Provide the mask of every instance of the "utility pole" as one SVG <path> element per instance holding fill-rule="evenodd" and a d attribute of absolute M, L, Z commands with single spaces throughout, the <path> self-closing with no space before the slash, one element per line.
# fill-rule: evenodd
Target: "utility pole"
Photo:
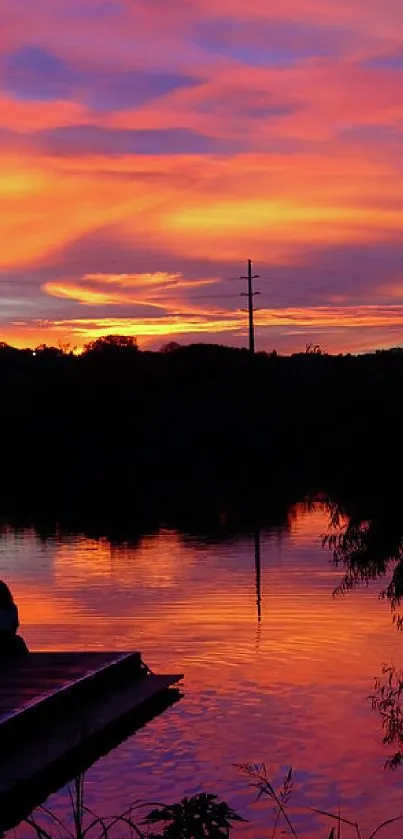
<path fill-rule="evenodd" d="M 251 355 L 254 355 L 255 351 L 254 317 L 253 297 L 261 292 L 253 292 L 253 280 L 259 278 L 259 275 L 253 275 L 252 270 L 252 260 L 248 259 L 248 275 L 240 278 L 248 280 L 248 291 L 240 296 L 247 296 L 248 298 L 249 335 L 249 350 Z"/>

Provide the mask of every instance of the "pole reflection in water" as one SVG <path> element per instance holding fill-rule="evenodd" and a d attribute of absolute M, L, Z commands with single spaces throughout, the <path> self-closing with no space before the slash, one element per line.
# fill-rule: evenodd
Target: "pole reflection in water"
<path fill-rule="evenodd" d="M 257 619 L 260 624 L 262 615 L 262 603 L 261 580 L 261 552 L 260 529 L 256 529 L 254 533 L 254 544 L 255 566 L 256 593 L 257 615 Z"/>
<path fill-rule="evenodd" d="M 0 576 L 8 581 L 20 607 L 23 633 L 31 649 L 138 649 L 155 672 L 180 666 L 185 674 L 185 697 L 89 769 L 88 807 L 104 814 L 120 813 L 133 799 L 172 801 L 207 788 L 225 799 L 251 821 L 236 828 L 241 837 L 269 837 L 266 808 L 256 808 L 234 766 L 241 763 L 266 761 L 271 778 L 284 777 L 283 768 L 294 765 L 297 781 L 293 803 L 335 810 L 340 799 L 344 815 L 358 818 L 368 834 L 384 815 L 400 813 L 403 771 L 385 772 L 382 766 L 392 749 L 379 743 L 379 724 L 367 698 L 382 662 L 402 663 L 401 635 L 391 623 L 389 605 L 378 596 L 386 580 L 375 580 L 362 591 L 349 590 L 346 596 L 332 597 L 345 569 L 334 566 L 331 552 L 323 547 L 323 535 L 329 529 L 329 511 L 322 505 L 298 505 L 290 510 L 286 525 L 252 529 L 228 538 L 194 536 L 167 529 L 122 544 L 72 533 L 41 539 L 32 531 L 6 531 L 0 539 Z M 322 838 L 325 833 L 309 815 L 298 821 L 299 835 Z M 49 803 L 61 816 L 68 815 L 69 798 L 61 791 Z M 20 831 L 18 839 L 29 839 Z"/>

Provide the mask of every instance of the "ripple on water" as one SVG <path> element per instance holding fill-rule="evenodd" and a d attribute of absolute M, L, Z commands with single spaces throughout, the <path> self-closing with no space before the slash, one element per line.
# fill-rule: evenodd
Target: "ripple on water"
<path fill-rule="evenodd" d="M 144 538 L 134 548 L 78 537 L 40 542 L 33 532 L 2 534 L 0 549 L 0 572 L 10 583 L 19 605 L 26 639 L 32 649 L 141 649 L 146 662 L 157 671 L 185 672 L 184 699 L 99 761 L 87 774 L 87 804 L 99 813 L 116 813 L 134 799 L 173 801 L 202 790 L 218 792 L 251 821 L 236 830 L 241 837 L 270 837 L 270 809 L 265 801 L 258 804 L 234 764 L 264 760 L 271 774 L 279 781 L 289 765 L 295 766 L 295 799 L 298 826 L 304 836 L 324 836 L 320 821 L 303 807 L 339 808 L 350 814 L 362 813 L 365 824 L 373 824 L 382 814 L 399 811 L 402 787 L 399 775 L 386 774 L 382 768 L 386 752 L 380 743 L 379 719 L 370 712 L 367 697 L 383 662 L 401 663 L 401 637 L 392 629 L 387 605 L 377 599 L 376 588 L 339 598 L 331 597 L 339 578 L 320 542 L 328 522 L 320 506 L 309 513 L 298 507 L 289 531 L 261 534 L 262 621 L 258 622 L 253 536 L 245 536 L 225 542 L 199 541 L 168 531 Z M 65 817 L 69 810 L 66 790 L 60 790 L 48 804 Z M 25 827 L 17 831 L 25 838 Z"/>

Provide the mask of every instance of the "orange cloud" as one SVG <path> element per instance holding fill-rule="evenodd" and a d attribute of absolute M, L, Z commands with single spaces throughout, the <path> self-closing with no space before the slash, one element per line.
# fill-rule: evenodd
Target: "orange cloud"
<path fill-rule="evenodd" d="M 322 328 L 388 327 L 395 326 L 403 326 L 403 306 L 386 306 L 369 305 L 365 306 L 342 306 L 302 308 L 286 308 L 279 310 L 263 310 L 256 313 L 257 323 L 263 326 L 269 325 Z"/>
<path fill-rule="evenodd" d="M 76 159 L 6 157 L 0 180 L 0 195 L 9 209 L 0 219 L 1 267 L 17 267 L 45 260 L 79 237 L 103 227 L 113 225 L 116 238 L 123 242 L 140 235 L 157 246 L 187 258 L 209 257 L 219 262 L 228 259 L 243 260 L 247 251 L 252 251 L 256 259 L 280 264 L 292 258 L 295 247 L 301 254 L 308 246 L 365 242 L 400 237 L 403 215 L 398 203 L 403 184 L 391 165 L 373 166 L 369 161 L 345 158 L 339 161 L 313 156 L 243 155 L 230 159 L 208 158 L 132 156 L 124 159 L 99 157 Z"/>
<path fill-rule="evenodd" d="M 255 316 L 261 329 L 293 330 L 384 329 L 400 325 L 400 311 L 376 305 L 387 295 L 399 301 L 399 286 L 386 275 L 361 290 L 359 302 L 346 291 L 342 272 L 332 287 L 302 305 L 299 272 L 331 250 L 400 246 L 403 221 L 400 134 L 403 123 L 403 84 L 400 68 L 403 13 L 398 0 L 340 1 L 329 0 L 285 0 L 280 10 L 263 0 L 252 0 L 246 5 L 237 0 L 195 0 L 194 4 L 122 2 L 115 8 L 85 0 L 56 3 L 43 0 L 26 9 L 23 29 L 12 0 L 4 0 L 0 50 L 4 89 L 0 96 L 0 198 L 8 210 L 0 215 L 0 271 L 9 283 L 32 272 L 37 295 L 33 320 L 21 294 L 21 317 L 3 323 L 3 335 L 16 335 L 19 343 L 63 333 L 73 335 L 124 324 L 138 335 L 207 334 L 244 332 L 244 314 L 229 305 L 194 305 L 191 292 L 199 286 L 213 287 L 234 263 L 240 266 L 248 255 L 266 265 L 293 270 L 299 299 L 285 298 L 282 307 L 264 308 Z M 107 240 L 121 271 L 109 274 L 97 252 L 98 244 Z M 158 318 L 122 319 L 119 307 L 155 307 Z M 55 67 L 55 95 L 45 89 L 49 66 Z M 95 317 L 91 309 L 103 307 L 105 318 Z M 172 269 L 189 275 L 170 280 Z M 356 347 L 363 346 L 364 337 L 357 334 Z M 89 318 L 80 318 L 84 305 Z M 326 306 L 332 300 L 346 305 Z"/>
<path fill-rule="evenodd" d="M 185 336 L 205 336 L 219 334 L 246 336 L 246 313 L 238 309 L 231 311 L 206 306 L 202 308 L 193 303 L 188 304 L 184 301 L 176 301 L 174 310 L 173 304 L 160 304 L 159 308 L 166 311 L 157 317 L 107 317 L 99 318 L 83 317 L 71 319 L 16 322 L 4 332 L 4 339 L 21 346 L 36 345 L 46 340 L 55 344 L 61 341 L 68 341 L 79 349 L 87 342 L 106 334 L 124 334 L 138 337 L 143 346 L 150 339 Z M 280 330 L 291 336 L 300 336 L 299 350 L 304 346 L 303 336 L 320 332 L 328 335 L 326 349 L 337 349 L 337 340 L 331 334 L 340 330 L 345 330 L 357 335 L 364 329 L 375 330 L 379 342 L 379 334 L 384 330 L 403 327 L 403 306 L 334 306 L 269 309 L 262 309 L 256 312 L 254 320 L 261 336 L 266 328 L 271 331 L 271 344 L 275 343 L 275 333 Z M 343 348 L 351 352 L 358 337 L 350 337 L 343 341 Z M 371 338 L 367 337 L 359 348 L 365 352 L 372 347 Z M 89 304 L 94 301 L 80 298 L 80 302 Z M 146 301 L 141 301 L 141 305 L 147 305 Z"/>
<path fill-rule="evenodd" d="M 87 305 L 120 305 L 124 304 L 152 306 L 158 308 L 178 308 L 180 301 L 173 296 L 170 302 L 167 295 L 197 288 L 214 285 L 219 279 L 185 280 L 180 273 L 170 274 L 166 272 L 157 272 L 153 274 L 89 274 L 84 276 L 80 284 L 68 281 L 49 282 L 44 284 L 43 289 L 46 293 L 53 296 L 72 300 Z M 98 284 L 98 289 L 93 288 L 94 283 Z"/>
<path fill-rule="evenodd" d="M 0 221 L 0 239 L 2 243 L 0 258 L 0 268 L 34 265 L 78 238 L 107 224 L 121 223 L 134 215 L 139 230 L 146 226 L 144 216 L 153 199 L 144 192 L 143 184 L 123 180 L 119 174 L 115 178 L 108 176 L 108 160 L 98 161 L 98 171 L 91 174 L 91 165 L 88 170 L 84 163 L 54 159 L 9 156 L 3 158 L 4 167 L 0 175 L 0 197 L 7 205 L 7 214 L 2 214 Z M 140 168 L 140 161 L 128 165 L 127 173 Z M 154 202 L 158 199 L 154 192 Z"/>
<path fill-rule="evenodd" d="M 68 126 L 94 122 L 87 108 L 74 101 L 55 101 L 49 102 L 23 101 L 0 93 L 0 126 L 10 131 L 20 132 L 28 135 L 32 132 L 56 129 L 61 125 Z M 10 138 L 10 151 L 13 144 Z"/>

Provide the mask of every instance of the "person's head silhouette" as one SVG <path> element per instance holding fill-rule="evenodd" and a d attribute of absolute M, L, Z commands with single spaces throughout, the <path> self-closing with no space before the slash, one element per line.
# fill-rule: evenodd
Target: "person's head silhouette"
<path fill-rule="evenodd" d="M 14 602 L 13 597 L 9 588 L 6 583 L 2 580 L 0 580 L 0 609 L 7 609 L 11 607 Z"/>
<path fill-rule="evenodd" d="M 2 660 L 4 656 L 19 656 L 28 654 L 28 649 L 23 639 L 17 633 L 19 625 L 19 620 L 18 609 L 14 601 L 11 591 L 4 581 L 0 579 L 0 657 Z"/>

